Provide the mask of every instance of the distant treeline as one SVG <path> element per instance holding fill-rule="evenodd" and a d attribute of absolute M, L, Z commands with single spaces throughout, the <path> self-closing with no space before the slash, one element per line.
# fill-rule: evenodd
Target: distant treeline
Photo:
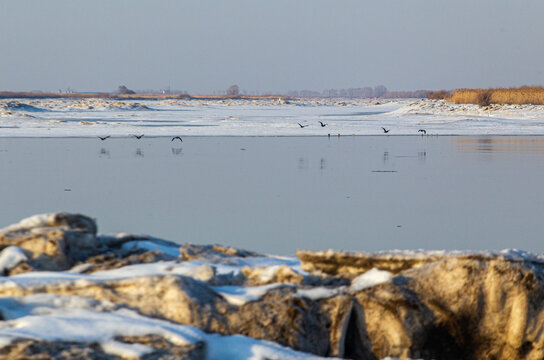
<path fill-rule="evenodd" d="M 267 99 L 273 99 L 286 98 L 286 95 L 277 95 L 273 94 L 269 95 L 259 95 L 257 96 L 236 94 L 238 95 L 199 95 L 177 94 L 142 94 L 138 93 L 132 94 L 106 93 L 58 93 L 36 92 L 20 92 L 0 91 L 0 99 L 5 98 L 51 98 L 84 99 L 93 98 L 127 100 L 144 100 L 167 99 L 198 99 L 203 100 L 212 99 L 248 99 L 252 100 Z"/>
<path fill-rule="evenodd" d="M 326 89 L 320 92 L 311 90 L 290 91 L 286 94 L 291 97 L 308 97 L 331 98 L 425 98 L 431 92 L 426 90 L 406 91 L 390 91 L 383 85 L 378 85 L 374 87 L 351 88 L 345 89 Z"/>
<path fill-rule="evenodd" d="M 427 98 L 428 94 L 432 92 L 428 90 L 416 90 L 414 91 L 389 91 L 382 96 L 382 98 Z"/>
<path fill-rule="evenodd" d="M 166 95 L 158 94 L 130 94 L 108 93 L 82 93 L 70 92 L 60 93 L 38 92 L 20 92 L 2 91 L 0 94 L 0 98 L 57 98 L 80 99 L 95 98 L 118 99 L 173 99 L 188 98 L 190 95 L 180 94 L 170 94 Z"/>
<path fill-rule="evenodd" d="M 429 93 L 428 98 L 433 99 L 444 99 L 450 102 L 461 104 L 476 104 L 482 106 L 487 106 L 491 104 L 525 104 L 544 105 L 544 88 L 540 86 L 525 86 L 516 88 L 500 88 L 478 89 L 459 89 L 451 91 L 442 90 Z"/>

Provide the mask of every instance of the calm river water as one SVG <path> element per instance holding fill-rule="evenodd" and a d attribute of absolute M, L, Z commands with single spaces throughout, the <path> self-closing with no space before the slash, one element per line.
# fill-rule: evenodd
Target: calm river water
<path fill-rule="evenodd" d="M 100 232 L 110 234 L 121 232 L 148 234 L 182 243 L 219 243 L 269 253 L 291 255 L 298 249 L 334 249 L 368 251 L 395 249 L 492 249 L 515 248 L 538 252 L 544 252 L 544 137 L 507 136 L 491 137 L 371 136 L 330 137 L 189 137 L 172 142 L 170 138 L 111 138 L 104 141 L 94 138 L 0 138 L 0 228 L 33 214 L 60 211 L 79 212 L 97 218 Z"/>

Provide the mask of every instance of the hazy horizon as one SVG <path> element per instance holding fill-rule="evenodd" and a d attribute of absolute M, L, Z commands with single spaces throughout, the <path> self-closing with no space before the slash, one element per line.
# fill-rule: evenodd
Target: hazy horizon
<path fill-rule="evenodd" d="M 117 1 L 31 0 L 25 1 L 5 0 L 0 3 L 0 47 L 4 50 L 0 60 L 0 90 L 25 91 L 53 91 L 70 88 L 80 91 L 114 91 L 121 83 L 134 90 L 171 88 L 195 93 L 214 93 L 236 83 L 246 93 L 355 88 L 384 84 L 389 90 L 448 89 L 467 87 L 503 87 L 544 84 L 544 71 L 541 66 L 544 55 L 544 40 L 541 35 L 541 16 L 544 12 L 544 2 L 533 0 L 514 2 L 504 0 L 460 1 L 456 2 L 415 0 L 409 1 L 393 0 L 377 2 L 305 0 L 294 2 L 283 0 L 272 2 L 249 0 L 218 1 L 167 1 L 121 0 Z"/>

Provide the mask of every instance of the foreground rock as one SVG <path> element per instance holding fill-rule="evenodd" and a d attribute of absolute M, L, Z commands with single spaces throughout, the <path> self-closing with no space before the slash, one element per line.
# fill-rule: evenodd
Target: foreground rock
<path fill-rule="evenodd" d="M 81 214 L 52 214 L 33 217 L 0 231 L 0 265 L 5 276 L 0 281 L 0 358 L 45 358 L 238 359 L 260 358 L 275 359 L 338 357 L 357 359 L 405 358 L 476 359 L 544 359 L 544 258 L 540 255 L 511 251 L 497 253 L 425 252 L 356 253 L 299 251 L 297 259 L 272 257 L 245 250 L 216 245 L 180 245 L 151 237 L 122 234 L 115 236 L 98 236 L 95 221 Z"/>
<path fill-rule="evenodd" d="M 101 346 L 95 343 L 62 342 L 64 341 L 48 342 L 33 340 L 21 340 L 14 341 L 8 345 L 0 349 L 0 358 L 9 359 L 81 359 L 98 360 L 123 359 L 124 357 L 105 352 Z M 117 341 L 128 344 L 139 344 L 153 349 L 139 358 L 143 359 L 156 360 L 158 359 L 167 360 L 199 360 L 205 358 L 205 348 L 200 344 L 185 347 L 174 345 L 164 338 L 154 335 L 131 337 L 117 337 Z"/>

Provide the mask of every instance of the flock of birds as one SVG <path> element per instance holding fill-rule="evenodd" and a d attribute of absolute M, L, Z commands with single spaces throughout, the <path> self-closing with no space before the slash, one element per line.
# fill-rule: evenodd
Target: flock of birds
<path fill-rule="evenodd" d="M 111 137 L 111 136 L 107 135 L 109 136 L 98 136 L 99 139 L 103 141 Z M 182 138 L 180 136 L 176 136 L 172 138 L 171 141 L 177 140 L 181 140 L 179 141 L 183 142 Z M 140 139 L 145 136 L 143 135 L 145 134 L 140 134 L 142 135 L 133 135 L 131 136 L 139 140 Z"/>
<path fill-rule="evenodd" d="M 418 133 L 422 133 L 420 134 L 425 135 L 427 134 L 427 131 L 424 129 L 420 129 L 419 128 Z M 389 134 L 390 129 L 385 129 L 387 128 L 382 127 L 383 132 L 387 134 L 388 132 Z"/>
<path fill-rule="evenodd" d="M 420 134 L 425 135 L 427 134 L 427 131 L 424 129 L 420 129 L 419 128 L 418 133 L 422 133 Z M 297 124 L 301 127 L 299 128 L 304 128 L 309 126 L 309 124 L 302 124 L 297 122 Z M 390 132 L 390 129 L 386 129 L 385 127 L 382 127 L 383 132 L 386 134 Z M 328 125 L 328 124 L 321 122 L 323 121 L 318 121 L 321 127 L 324 127 Z"/>
<path fill-rule="evenodd" d="M 181 140 L 179 141 L 183 142 L 182 138 L 180 136 L 176 136 L 171 139 L 171 141 L 177 140 Z M 387 134 L 389 133 L 391 129 L 387 129 L 384 127 L 380 127 L 383 131 L 383 133 Z M 422 134 L 422 136 L 427 134 L 427 131 L 424 129 L 419 129 L 418 132 Z M 108 136 L 98 136 L 99 139 L 103 141 L 109 138 L 110 138 L 109 134 Z M 133 135 L 131 136 L 139 140 L 140 139 L 145 136 L 142 134 L 140 135 Z M 297 124 L 301 127 L 299 128 L 304 128 L 309 126 L 309 124 L 302 124 L 297 122 Z M 328 124 L 321 122 L 323 121 L 318 121 L 321 127 L 326 127 Z M 330 133 L 329 136 L 330 138 Z"/>

